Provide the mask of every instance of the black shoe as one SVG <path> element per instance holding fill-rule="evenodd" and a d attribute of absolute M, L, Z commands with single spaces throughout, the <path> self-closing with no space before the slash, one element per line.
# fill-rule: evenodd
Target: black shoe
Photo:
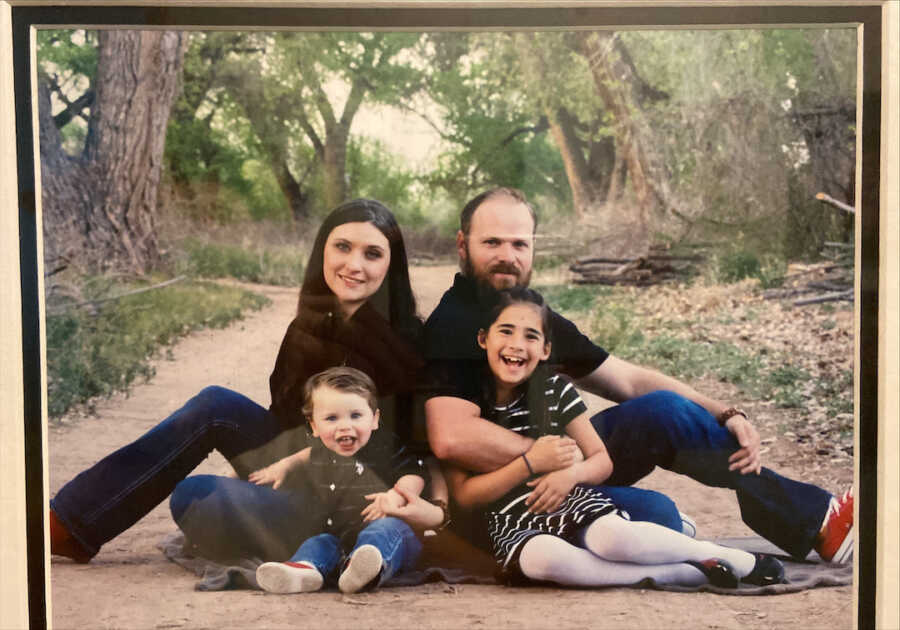
<path fill-rule="evenodd" d="M 712 558 L 702 562 L 688 561 L 688 563 L 703 572 L 710 584 L 717 587 L 733 589 L 738 587 L 739 581 L 731 565 L 724 560 L 716 558 Z"/>
<path fill-rule="evenodd" d="M 756 561 L 751 573 L 741 579 L 741 583 L 763 586 L 773 584 L 779 584 L 784 582 L 784 569 L 783 565 L 777 558 L 763 554 L 755 554 Z"/>

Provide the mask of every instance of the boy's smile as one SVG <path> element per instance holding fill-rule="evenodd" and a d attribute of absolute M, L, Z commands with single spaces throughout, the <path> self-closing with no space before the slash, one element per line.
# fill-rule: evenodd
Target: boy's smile
<path fill-rule="evenodd" d="M 310 420 L 313 435 L 319 438 L 328 449 L 340 455 L 348 457 L 353 455 L 368 443 L 373 431 L 378 428 L 379 410 L 373 411 L 364 397 L 356 393 L 344 392 L 325 386 L 319 386 L 312 392 L 312 416 Z"/>
<path fill-rule="evenodd" d="M 515 303 L 505 308 L 487 331 L 479 331 L 478 343 L 486 351 L 488 363 L 496 383 L 497 403 L 506 403 L 516 387 L 525 382 L 532 374 L 540 361 L 550 358 L 550 344 L 545 340 L 539 307 L 528 303 Z"/>

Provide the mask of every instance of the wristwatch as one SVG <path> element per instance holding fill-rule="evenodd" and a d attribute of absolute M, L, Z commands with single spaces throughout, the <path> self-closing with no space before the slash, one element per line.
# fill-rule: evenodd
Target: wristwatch
<path fill-rule="evenodd" d="M 719 414 L 716 418 L 717 422 L 722 426 L 724 426 L 727 420 L 736 415 L 741 415 L 745 417 L 745 419 L 749 419 L 747 413 L 741 409 L 737 407 L 730 407 Z"/>
<path fill-rule="evenodd" d="M 451 518 L 447 502 L 440 499 L 428 499 L 429 502 L 441 508 L 443 513 L 443 518 L 440 524 L 432 529 L 436 532 L 442 531 L 444 529 L 451 523 Z"/>

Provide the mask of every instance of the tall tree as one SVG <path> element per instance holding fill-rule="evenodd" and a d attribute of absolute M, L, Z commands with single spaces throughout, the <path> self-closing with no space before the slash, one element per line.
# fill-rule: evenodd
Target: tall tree
<path fill-rule="evenodd" d="M 71 156 L 62 149 L 62 136 L 51 110 L 51 86 L 48 77 L 42 73 L 38 83 L 44 246 L 47 260 L 65 258 L 95 269 L 114 267 L 140 272 L 148 270 L 159 258 L 154 222 L 164 146 L 166 124 L 171 106 L 178 89 L 186 36 L 180 32 L 111 30 L 99 32 L 96 74 L 88 91 L 93 92 L 84 146 L 79 155 Z"/>

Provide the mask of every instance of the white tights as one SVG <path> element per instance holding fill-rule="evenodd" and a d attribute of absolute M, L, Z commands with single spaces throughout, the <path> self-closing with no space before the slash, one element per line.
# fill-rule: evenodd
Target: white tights
<path fill-rule="evenodd" d="M 519 563 L 523 573 L 531 579 L 552 581 L 562 585 L 583 586 L 630 585 L 649 577 L 661 584 L 698 585 L 706 582 L 705 574 L 685 561 L 701 562 L 713 558 L 723 559 L 730 563 L 739 578 L 746 576 L 753 568 L 756 559 L 749 552 L 694 539 L 655 523 L 630 521 L 615 514 L 608 514 L 592 522 L 585 534 L 585 550 L 555 536 L 541 535 L 528 540 L 520 554 Z"/>

